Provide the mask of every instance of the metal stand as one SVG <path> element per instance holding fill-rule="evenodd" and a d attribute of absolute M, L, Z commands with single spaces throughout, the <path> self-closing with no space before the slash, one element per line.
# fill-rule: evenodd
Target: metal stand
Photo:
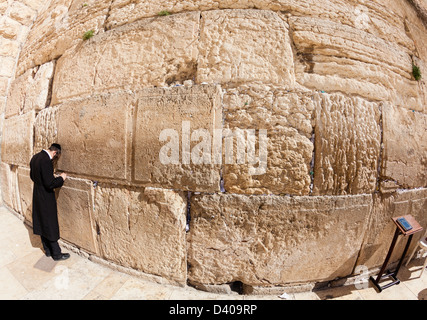
<path fill-rule="evenodd" d="M 395 221 L 401 217 L 391 218 L 396 225 L 396 230 L 386 258 L 381 268 L 379 273 L 375 279 L 371 275 L 370 280 L 379 292 L 394 285 L 400 284 L 400 280 L 396 277 L 399 271 L 408 250 L 412 241 L 413 235 L 418 232 L 422 230 L 422 227 L 410 216 L 403 216 L 409 221 L 413 228 L 408 231 L 403 230 L 402 227 Z M 409 236 L 407 243 L 400 259 L 397 268 L 394 272 L 388 271 L 385 275 L 384 273 L 391 257 L 397 241 L 399 235 Z M 383 279 L 389 277 L 394 281 L 383 286 L 378 283 Z"/>

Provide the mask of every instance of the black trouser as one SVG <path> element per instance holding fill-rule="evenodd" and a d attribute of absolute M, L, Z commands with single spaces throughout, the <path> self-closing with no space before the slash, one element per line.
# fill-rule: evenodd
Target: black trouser
<path fill-rule="evenodd" d="M 42 236 L 41 237 L 41 241 L 45 252 L 47 256 L 57 256 L 61 255 L 61 250 L 57 241 L 51 241 L 46 238 Z"/>

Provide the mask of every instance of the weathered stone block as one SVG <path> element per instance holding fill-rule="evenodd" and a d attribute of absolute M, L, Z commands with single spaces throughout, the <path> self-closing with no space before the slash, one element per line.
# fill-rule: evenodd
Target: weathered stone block
<path fill-rule="evenodd" d="M 416 82 L 411 79 L 412 61 L 407 48 L 401 46 L 395 41 L 388 41 L 361 28 L 344 25 L 339 22 L 310 17 L 292 17 L 289 21 L 293 31 L 292 35 L 299 62 L 296 68 L 298 82 L 308 88 L 329 91 L 337 91 L 360 95 L 371 100 L 387 100 L 408 108 L 419 110 L 423 110 L 422 95 Z"/>
<path fill-rule="evenodd" d="M 383 120 L 383 134 L 384 146 L 381 175 L 383 179 L 396 181 L 398 185 L 406 188 L 423 187 L 427 186 L 427 114 L 392 106 L 388 104 L 384 104 L 382 108 Z"/>
<path fill-rule="evenodd" d="M 25 102 L 25 97 L 28 85 L 32 80 L 32 74 L 33 70 L 29 70 L 19 77 L 15 79 L 11 82 L 6 105 L 5 112 L 5 118 L 8 118 L 17 115 L 21 114 L 24 108 Z"/>
<path fill-rule="evenodd" d="M 17 178 L 19 191 L 19 195 L 21 212 L 20 213 L 24 216 L 25 220 L 29 221 L 32 225 L 32 214 L 33 186 L 33 182 L 30 177 L 30 169 L 28 168 L 19 167 L 17 171 Z"/>
<path fill-rule="evenodd" d="M 379 105 L 356 97 L 349 97 L 339 94 L 318 94 L 317 99 L 315 133 L 315 147 L 314 182 L 313 195 L 337 195 L 371 193 L 375 191 L 377 179 L 381 141 L 380 112 Z"/>
<path fill-rule="evenodd" d="M 365 233 L 373 198 L 369 195 L 326 197 L 295 197 L 231 195 L 196 195 L 191 198 L 191 219 L 188 260 L 189 264 L 189 281 L 213 284 L 229 283 L 235 281 L 240 281 L 249 285 L 261 285 L 268 286 L 303 281 L 323 281 L 330 280 L 350 274 L 354 268 Z"/>
<path fill-rule="evenodd" d="M 203 191 L 209 192 L 220 191 L 220 164 L 215 162 L 216 153 L 214 149 L 215 129 L 222 129 L 221 94 L 219 87 L 204 85 L 187 88 L 182 86 L 169 89 L 151 89 L 143 90 L 137 93 L 138 103 L 138 109 L 136 113 L 136 123 L 134 137 L 134 177 L 136 181 L 152 186 L 182 190 Z"/>
<path fill-rule="evenodd" d="M 254 81 L 272 84 L 280 84 L 292 89 L 295 85 L 295 80 L 293 60 L 293 52 L 291 47 L 287 23 L 275 12 L 258 10 L 218 10 L 202 12 L 203 22 L 201 28 L 197 74 L 197 82 L 203 82 L 237 84 Z M 266 38 L 265 34 L 270 34 Z"/>
<path fill-rule="evenodd" d="M 74 178 L 68 178 L 60 189 L 56 189 L 57 194 L 58 220 L 60 228 L 60 234 L 61 238 L 87 251 L 95 254 L 98 252 L 95 238 L 96 230 L 92 215 L 93 205 L 93 187 L 91 181 Z"/>
<path fill-rule="evenodd" d="M 0 56 L 0 76 L 3 77 L 12 77 L 15 67 L 15 59 L 12 57 L 4 57 Z"/>
<path fill-rule="evenodd" d="M 28 70 L 23 74 L 11 82 L 11 87 L 9 91 L 6 110 L 5 117 L 9 117 L 34 110 L 37 112 L 45 108 L 50 102 L 51 91 L 50 84 L 53 76 L 54 62 L 49 62 L 39 67 L 33 68 Z"/>
<path fill-rule="evenodd" d="M 50 4 L 43 10 L 38 15 L 25 42 L 18 61 L 17 74 L 21 74 L 30 68 L 40 65 L 58 58 L 67 50 L 83 42 L 83 33 L 93 29 L 96 33 L 103 32 L 103 27 L 108 10 L 110 0 L 85 1 L 67 0 L 59 0 Z M 85 2 L 88 6 L 82 6 Z"/>
<path fill-rule="evenodd" d="M 0 56 L 5 56 L 16 57 L 19 53 L 20 50 L 19 45 L 20 45 L 18 41 L 14 40 L 7 39 L 2 37 L 0 37 Z"/>
<path fill-rule="evenodd" d="M 3 100 L 6 95 L 8 89 L 9 83 L 9 78 L 7 77 L 0 77 L 0 95 L 2 98 Z M 3 114 L 4 110 L 4 109 L 0 109 L 0 110 Z"/>
<path fill-rule="evenodd" d="M 9 164 L 20 165 L 28 168 L 33 152 L 33 127 L 35 119 L 34 112 L 29 112 L 23 115 L 17 116 L 4 120 L 4 122 L 1 152 L 2 150 L 2 161 Z"/>
<path fill-rule="evenodd" d="M 9 10 L 9 16 L 15 20 L 16 21 L 24 25 L 29 26 L 33 21 L 37 13 L 35 10 L 18 1 L 15 1 L 10 5 Z"/>
<path fill-rule="evenodd" d="M 314 111 L 315 106 L 310 92 L 290 93 L 283 89 L 252 86 L 247 88 L 229 90 L 224 97 L 224 132 L 223 136 L 224 170 L 224 183 L 226 191 L 232 193 L 259 194 L 282 194 L 309 195 L 311 181 L 310 172 L 314 146 L 311 137 L 313 129 Z M 239 130 L 253 130 L 255 137 L 252 142 L 248 136 L 239 135 Z M 250 148 L 255 148 L 255 161 L 251 161 Z M 266 130 L 267 142 L 263 141 L 262 130 Z M 233 149 L 230 155 L 229 143 L 233 143 Z M 238 139 L 243 140 L 243 146 L 239 145 Z"/>
<path fill-rule="evenodd" d="M 94 212 L 98 234 L 97 239 L 101 257 L 124 266 L 140 270 L 146 273 L 157 275 L 181 284 L 186 284 L 186 247 L 185 236 L 186 214 L 186 200 L 184 195 L 171 190 L 148 188 L 122 188 L 100 184 L 95 190 L 95 203 Z"/>
<path fill-rule="evenodd" d="M 125 179 L 129 176 L 131 152 L 130 147 L 130 131 L 132 127 L 131 111 L 132 95 L 123 93 L 114 95 L 102 95 L 80 100 L 75 100 L 62 104 L 57 112 L 57 141 L 63 148 L 63 152 L 58 162 L 58 170 L 89 176 Z"/>
<path fill-rule="evenodd" d="M 41 110 L 37 115 L 34 126 L 34 154 L 41 151 L 40 150 L 49 148 L 52 143 L 57 143 L 58 139 L 58 113 L 59 107 L 52 107 Z"/>
<path fill-rule="evenodd" d="M 427 209 L 427 189 L 414 190 L 398 191 L 392 194 L 385 196 L 378 194 L 374 195 L 373 209 L 371 215 L 365 238 L 361 247 L 360 254 L 358 258 L 357 265 L 364 265 L 368 268 L 381 267 L 385 259 L 392 241 L 396 229 L 395 225 L 390 218 L 408 215 L 412 215 L 419 224 L 426 230 L 427 226 L 427 217 L 425 213 Z M 407 237 L 400 236 L 391 258 L 390 263 L 396 262 L 400 259 L 405 246 L 407 242 Z M 425 230 L 414 235 L 413 242 L 408 252 L 411 252 L 419 239 L 425 232 Z"/>
<path fill-rule="evenodd" d="M 17 175 L 17 171 L 18 167 L 13 165 L 5 164 L 7 163 L 1 162 L 1 180 L 0 178 L 1 185 L 1 191 L 4 202 L 8 207 L 17 212 L 20 212 L 20 208 L 18 188 Z"/>
<path fill-rule="evenodd" d="M 34 69 L 33 74 L 33 78 L 27 89 L 25 100 L 24 113 L 31 110 L 35 110 L 37 112 L 47 107 L 50 101 L 51 95 L 51 87 L 50 87 L 53 76 L 55 62 L 49 62 L 39 67 Z"/>
<path fill-rule="evenodd" d="M 0 36 L 1 36 L 6 39 L 17 40 L 18 40 L 19 36 L 21 32 L 21 24 L 18 22 L 9 17 L 4 17 L 0 23 Z"/>
<path fill-rule="evenodd" d="M 145 19 L 110 31 L 95 37 L 63 55 L 58 61 L 53 90 L 53 103 L 55 104 L 73 97 L 120 89 L 129 89 L 134 90 L 149 86 L 164 86 L 175 81 L 192 80 L 195 76 L 195 69 L 197 58 L 197 43 L 200 13 L 188 13 L 159 18 Z"/>

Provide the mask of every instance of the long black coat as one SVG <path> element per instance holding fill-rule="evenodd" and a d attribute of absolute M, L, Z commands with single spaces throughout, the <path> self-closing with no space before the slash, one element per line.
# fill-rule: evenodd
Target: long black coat
<path fill-rule="evenodd" d="M 33 228 L 34 234 L 40 235 L 52 241 L 56 241 L 60 238 L 57 211 L 57 207 L 55 193 L 54 189 L 62 186 L 64 182 L 63 177 L 54 177 L 52 161 L 46 151 L 42 150 L 42 151 L 33 156 L 30 163 L 30 177 L 34 183 L 32 208 Z"/>

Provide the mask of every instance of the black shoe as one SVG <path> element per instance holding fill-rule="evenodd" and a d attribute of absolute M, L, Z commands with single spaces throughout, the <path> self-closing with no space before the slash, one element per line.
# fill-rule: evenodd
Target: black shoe
<path fill-rule="evenodd" d="M 68 253 L 61 253 L 61 254 L 56 256 L 52 256 L 53 260 L 57 261 L 64 260 L 68 259 L 70 256 L 70 254 Z"/>
<path fill-rule="evenodd" d="M 51 255 L 51 253 L 47 251 L 45 253 L 46 257 L 50 257 Z"/>

